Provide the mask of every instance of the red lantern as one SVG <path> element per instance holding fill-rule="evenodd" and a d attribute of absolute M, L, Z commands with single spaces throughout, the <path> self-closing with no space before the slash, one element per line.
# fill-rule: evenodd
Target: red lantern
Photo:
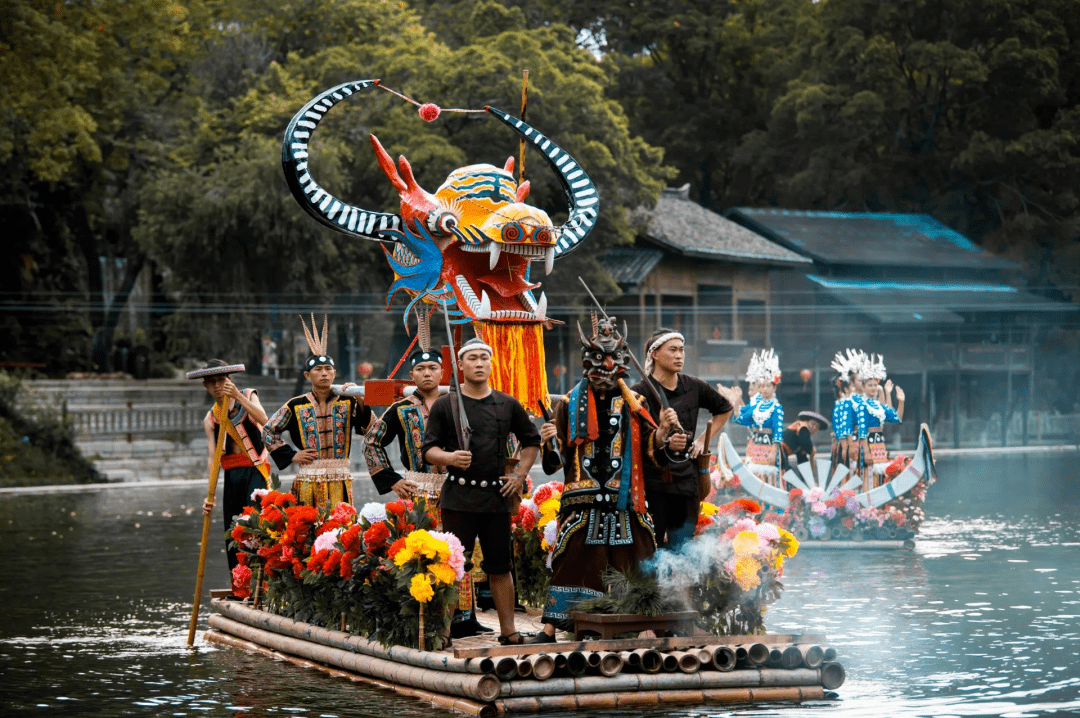
<path fill-rule="evenodd" d="M 362 379 L 366 379 L 373 373 L 374 369 L 373 365 L 367 361 L 360 363 L 357 367 L 357 371 L 360 375 Z"/>
<path fill-rule="evenodd" d="M 804 383 L 803 389 L 806 389 L 809 381 L 813 378 L 814 372 L 808 368 L 804 368 L 800 370 L 799 374 Z"/>

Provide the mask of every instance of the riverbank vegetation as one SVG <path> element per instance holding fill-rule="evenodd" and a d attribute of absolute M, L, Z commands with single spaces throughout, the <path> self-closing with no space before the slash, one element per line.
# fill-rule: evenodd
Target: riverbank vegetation
<path fill-rule="evenodd" d="M 21 388 L 20 380 L 0 370 L 0 487 L 26 486 L 98 482 L 104 480 L 75 445 L 73 428 L 64 419 L 59 407 L 36 407 L 21 405 L 18 399 Z"/>

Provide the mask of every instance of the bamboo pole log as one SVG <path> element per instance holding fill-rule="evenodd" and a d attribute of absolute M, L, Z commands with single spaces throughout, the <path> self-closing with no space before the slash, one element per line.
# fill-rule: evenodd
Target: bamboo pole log
<path fill-rule="evenodd" d="M 456 711 L 481 718 L 493 718 L 497 711 L 494 705 L 487 703 L 480 703 L 463 698 L 442 695 L 421 689 L 403 686 L 374 679 L 351 672 L 333 668 L 308 660 L 269 649 L 261 645 L 226 634 L 214 629 L 204 632 L 203 639 L 208 642 L 256 653 L 278 660 L 283 660 L 298 666 L 315 669 L 336 677 L 343 677 L 355 682 L 393 691 L 397 693 L 429 701 L 431 705 Z"/>
<path fill-rule="evenodd" d="M 533 674 L 533 667 L 531 662 L 527 659 L 517 660 L 516 671 L 516 677 L 524 679 L 531 678 Z"/>
<path fill-rule="evenodd" d="M 509 681 L 518 676 L 518 659 L 511 657 L 505 657 L 498 660 L 495 665 L 495 674 L 501 681 Z"/>
<path fill-rule="evenodd" d="M 639 653 L 635 651 L 624 651 L 619 653 L 624 662 L 624 666 L 633 669 L 639 668 L 641 663 L 641 658 Z"/>
<path fill-rule="evenodd" d="M 624 691 L 658 691 L 777 687 L 781 688 L 800 687 L 820 688 L 823 684 L 820 670 L 802 669 L 789 670 L 764 668 L 723 672 L 712 671 L 687 674 L 681 672 L 649 674 L 625 672 L 615 676 L 556 677 L 544 682 L 534 681 L 517 681 L 502 683 L 500 697 L 507 698 L 619 692 Z"/>
<path fill-rule="evenodd" d="M 770 647 L 762 643 L 754 643 L 741 646 L 746 652 L 746 658 L 749 663 L 756 666 L 766 663 L 770 656 Z"/>
<path fill-rule="evenodd" d="M 496 663 L 489 657 L 464 659 L 451 657 L 448 653 L 419 651 L 410 647 L 398 646 L 385 647 L 364 637 L 315 626 L 264 611 L 254 609 L 235 601 L 214 600 L 211 607 L 220 614 L 238 622 L 284 635 L 344 650 L 415 666 L 458 673 L 494 673 Z"/>
<path fill-rule="evenodd" d="M 704 694 L 702 690 L 674 690 L 660 692 L 658 697 L 660 705 L 671 704 L 700 704 L 704 703 Z"/>
<path fill-rule="evenodd" d="M 798 646 L 789 646 L 783 649 L 780 662 L 782 668 L 792 669 L 800 667 L 803 663 L 803 652 Z"/>
<path fill-rule="evenodd" d="M 674 672 L 679 670 L 679 662 L 678 658 L 670 653 L 663 653 L 661 656 L 661 663 L 662 669 L 666 672 Z"/>
<path fill-rule="evenodd" d="M 808 646 L 797 646 L 802 656 L 803 664 L 808 668 L 819 668 L 824 661 L 824 651 L 820 646 L 814 645 Z"/>
<path fill-rule="evenodd" d="M 574 651 L 566 654 L 567 661 L 566 668 L 570 675 L 575 677 L 584 676 L 588 668 L 588 660 L 585 653 L 578 651 Z"/>
<path fill-rule="evenodd" d="M 601 661 L 601 657 L 599 652 L 591 652 L 587 654 L 587 660 L 589 667 L 594 669 L 599 667 Z"/>
<path fill-rule="evenodd" d="M 219 614 L 210 616 L 210 625 L 219 631 L 248 640 L 278 651 L 414 688 L 420 688 L 438 693 L 460 696 L 488 703 L 498 697 L 501 683 L 495 675 L 456 673 L 407 665 L 390 660 L 357 653 L 272 632 L 238 622 Z"/>
<path fill-rule="evenodd" d="M 631 659 L 631 664 L 640 670 L 646 673 L 656 673 L 663 669 L 663 657 L 658 651 L 651 649 L 638 649 L 631 652 L 637 659 Z"/>
<path fill-rule="evenodd" d="M 678 669 L 684 673 L 689 674 L 698 672 L 701 666 L 701 662 L 699 657 L 696 652 L 676 651 L 671 654 L 678 660 Z"/>
<path fill-rule="evenodd" d="M 693 636 L 658 638 L 616 639 L 559 642 L 554 644 L 537 644 L 473 647 L 455 647 L 452 652 L 456 658 L 495 657 L 509 655 L 517 657 L 542 653 L 567 653 L 573 651 L 629 651 L 637 649 L 652 649 L 660 651 L 681 650 L 698 647 L 705 643 L 712 645 L 747 645 L 760 643 L 767 646 L 776 645 L 825 643 L 827 639 L 823 635 L 813 634 L 796 635 L 778 634 L 774 635 L 734 636 Z"/>
<path fill-rule="evenodd" d="M 713 648 L 713 665 L 718 671 L 725 672 L 732 671 L 736 665 L 736 652 L 731 646 L 717 646 Z"/>
<path fill-rule="evenodd" d="M 692 649 L 692 651 L 698 657 L 700 665 L 700 669 L 704 670 L 712 666 L 713 654 L 712 649 L 705 647 L 697 649 Z"/>
<path fill-rule="evenodd" d="M 836 660 L 837 656 L 837 652 L 835 648 L 829 647 L 824 647 L 824 660 L 831 662 Z"/>
<path fill-rule="evenodd" d="M 768 658 L 764 665 L 773 668 L 781 667 L 783 653 L 781 649 L 774 646 L 769 648 Z"/>
<path fill-rule="evenodd" d="M 555 670 L 555 662 L 552 656 L 547 654 L 542 654 L 534 656 L 529 656 L 526 660 L 530 662 L 532 666 L 532 674 L 533 678 L 539 681 L 544 681 L 551 678 Z"/>
<path fill-rule="evenodd" d="M 605 652 L 597 654 L 601 658 L 597 667 L 602 675 L 609 677 L 619 674 L 623 668 L 623 660 L 620 654 L 612 652 Z"/>
<path fill-rule="evenodd" d="M 543 696 L 512 698 L 504 698 L 496 701 L 495 706 L 499 713 L 530 713 L 577 710 L 633 709 L 657 705 L 661 703 L 667 705 L 704 703 L 729 703 L 734 704 L 758 701 L 788 701 L 797 702 L 824 698 L 821 687 L 790 687 L 786 688 L 749 689 L 737 688 L 706 689 L 699 691 L 648 691 L 614 692 L 605 696 Z"/>
<path fill-rule="evenodd" d="M 567 655 L 562 653 L 553 655 L 554 664 L 556 669 L 565 669 L 567 665 Z"/>
<path fill-rule="evenodd" d="M 832 690 L 840 687 L 845 682 L 846 676 L 846 671 L 840 663 L 832 662 L 825 662 L 819 670 L 820 674 L 820 683 L 825 689 Z"/>

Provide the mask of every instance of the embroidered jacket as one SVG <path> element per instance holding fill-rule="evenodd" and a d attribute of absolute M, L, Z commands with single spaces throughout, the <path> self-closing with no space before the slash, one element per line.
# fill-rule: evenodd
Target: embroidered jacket
<path fill-rule="evenodd" d="M 252 465 L 260 471 L 264 477 L 269 477 L 270 472 L 267 463 L 269 456 L 262 436 L 264 427 L 253 420 L 248 414 L 247 410 L 237 402 L 232 408 L 229 418 L 242 444 L 241 448 L 250 460 Z M 206 419 L 213 425 L 214 438 L 217 439 L 217 434 L 221 429 L 213 408 L 207 412 Z M 249 399 L 256 393 L 254 389 L 243 389 L 244 396 Z"/>
<path fill-rule="evenodd" d="M 381 417 L 375 420 L 365 435 L 364 446 L 364 456 L 370 475 L 380 494 L 385 494 L 391 491 L 394 484 L 403 477 L 394 469 L 385 448 L 397 440 L 401 458 L 406 470 L 424 473 L 431 472 L 431 465 L 423 460 L 422 448 L 428 411 L 422 400 L 414 395 L 406 398 L 390 406 Z"/>
<path fill-rule="evenodd" d="M 733 420 L 738 424 L 749 427 L 752 436 L 757 435 L 758 443 L 763 443 L 764 430 L 771 432 L 770 443 L 782 441 L 783 421 L 783 409 L 781 404 L 773 399 L 761 400 L 759 396 L 758 401 L 743 405 L 740 409 L 739 413 Z"/>
<path fill-rule="evenodd" d="M 866 439 L 870 430 L 882 427 L 885 422 L 896 423 L 901 423 L 901 420 L 894 409 L 873 399 L 863 396 L 857 408 L 858 439 Z"/>
<path fill-rule="evenodd" d="M 832 415 L 832 426 L 834 436 L 838 439 L 845 439 L 854 435 L 854 417 L 852 397 L 850 395 L 837 399 L 834 405 Z"/>
<path fill-rule="evenodd" d="M 645 409 L 639 414 L 633 412 L 625 395 L 616 390 L 603 399 L 597 399 L 584 379 L 570 393 L 567 402 L 559 404 L 555 411 L 555 422 L 564 455 L 564 485 L 560 508 L 557 538 L 553 558 L 559 556 L 573 534 L 586 529 L 586 545 L 625 545 L 633 543 L 629 522 L 636 519 L 655 543 L 654 529 L 646 505 L 642 465 L 645 461 L 659 467 L 666 465 L 667 460 L 655 444 L 655 425 Z M 636 403 L 641 404 L 644 398 L 630 392 Z"/>
<path fill-rule="evenodd" d="M 316 399 L 311 392 L 291 399 L 270 418 L 263 432 L 264 442 L 279 469 L 289 466 L 297 450 L 285 443 L 281 435 L 287 430 L 293 443 L 304 449 L 316 449 L 320 459 L 348 459 L 350 454 L 352 433 L 363 435 L 372 421 L 372 411 L 353 397 L 331 394 L 327 402 L 328 411 L 327 415 L 318 415 Z"/>

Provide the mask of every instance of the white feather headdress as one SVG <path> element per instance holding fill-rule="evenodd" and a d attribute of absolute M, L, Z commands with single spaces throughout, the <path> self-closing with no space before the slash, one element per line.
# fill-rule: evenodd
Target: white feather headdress
<path fill-rule="evenodd" d="M 864 360 L 857 371 L 858 378 L 862 381 L 866 381 L 870 379 L 885 380 L 887 376 L 886 369 L 883 362 L 883 356 L 879 354 L 874 359 L 874 355 L 864 355 Z"/>
<path fill-rule="evenodd" d="M 772 348 L 759 352 L 755 352 L 751 359 L 747 370 L 746 381 L 751 384 L 763 381 L 775 383 L 779 382 L 781 375 L 778 358 Z"/>

